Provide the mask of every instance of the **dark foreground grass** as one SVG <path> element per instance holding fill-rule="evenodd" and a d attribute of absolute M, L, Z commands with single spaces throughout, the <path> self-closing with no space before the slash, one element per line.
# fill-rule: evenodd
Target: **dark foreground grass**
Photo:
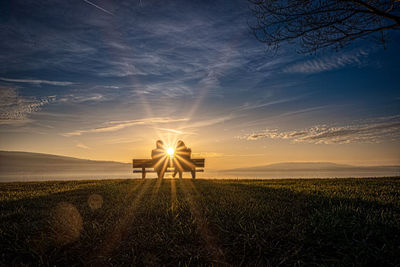
<path fill-rule="evenodd" d="M 195 265 L 258 265 L 262 266 L 297 265 L 348 265 L 395 266 L 400 264 L 400 178 L 381 178 L 377 179 L 340 179 L 239 181 L 227 180 L 119 180 L 19 183 L 0 183 L 0 265 L 55 265 L 62 266 L 85 265 L 136 265 L 140 266 L 169 265 L 174 266 Z"/>

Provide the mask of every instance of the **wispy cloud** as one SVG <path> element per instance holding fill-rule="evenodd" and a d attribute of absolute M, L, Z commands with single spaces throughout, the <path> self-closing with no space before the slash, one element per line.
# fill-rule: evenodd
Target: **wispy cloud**
<path fill-rule="evenodd" d="M 84 149 L 91 149 L 89 147 L 84 144 L 80 143 L 76 144 L 76 147 Z"/>
<path fill-rule="evenodd" d="M 141 142 L 144 140 L 141 138 L 134 138 L 130 137 L 128 138 L 118 138 L 108 139 L 103 142 L 106 144 L 112 145 L 117 144 L 121 144 L 134 143 Z"/>
<path fill-rule="evenodd" d="M 52 10 L 37 10 L 50 18 L 58 17 L 64 24 L 73 21 L 77 25 L 72 32 L 61 27 L 56 33 L 52 28 L 35 21 L 30 21 L 36 33 L 26 37 L 35 45 L 12 38 L 26 35 L 24 24 L 21 22 L 13 27 L 14 35 L 8 36 L 7 48 L 2 61 L 8 62 L 7 67 L 0 65 L 0 70 L 15 71 L 41 71 L 49 73 L 53 70 L 78 75 L 84 73 L 88 80 L 82 79 L 81 85 L 95 77 L 99 80 L 112 79 L 130 87 L 131 90 L 146 94 L 153 98 L 161 96 L 178 98 L 191 97 L 203 97 L 221 95 L 221 81 L 229 76 L 237 76 L 238 71 L 246 71 L 254 84 L 265 78 L 266 73 L 254 74 L 260 70 L 247 70 L 246 63 L 258 59 L 262 49 L 256 51 L 247 46 L 250 40 L 244 37 L 248 30 L 244 16 L 237 16 L 246 12 L 239 8 L 233 13 L 221 14 L 213 16 L 203 16 L 211 11 L 206 7 L 200 7 L 196 3 L 188 2 L 181 6 L 186 12 L 176 12 L 177 2 L 161 3 L 156 11 L 151 3 L 145 5 L 139 10 L 127 7 L 128 3 L 114 2 L 118 14 L 115 18 L 115 24 L 110 23 L 108 16 L 88 16 L 80 9 L 67 14 L 63 11 L 77 7 L 68 1 L 62 3 Z M 28 82 L 36 84 L 70 85 L 70 82 L 20 79 L 7 79 L 14 82 Z M 84 0 L 83 4 L 100 10 L 108 14 L 113 14 L 102 1 Z M 106 35 L 88 34 L 87 28 L 96 31 L 104 31 Z M 34 57 L 44 52 L 49 56 L 45 59 Z M 154 12 L 151 17 L 145 15 Z M 120 30 L 114 29 L 117 24 Z M 32 56 L 36 60 L 30 60 Z M 211 12 L 220 13 L 216 10 Z"/>
<path fill-rule="evenodd" d="M 163 131 L 168 132 L 181 135 L 182 134 L 187 134 L 184 132 L 179 130 L 167 128 L 155 127 L 153 128 L 161 131 Z"/>
<path fill-rule="evenodd" d="M 221 123 L 228 121 L 236 117 L 233 115 L 225 115 L 227 116 L 223 116 L 210 119 L 202 120 L 189 124 L 183 126 L 178 129 L 182 129 L 193 128 L 198 128 L 205 127 Z"/>
<path fill-rule="evenodd" d="M 321 59 L 316 59 L 308 60 L 303 62 L 295 63 L 283 69 L 284 72 L 293 73 L 315 73 L 332 70 L 342 68 L 346 66 L 357 65 L 361 65 L 363 58 L 367 57 L 369 53 L 364 50 L 360 50 L 354 52 L 348 53 L 338 54 L 340 55 L 335 54 Z"/>
<path fill-rule="evenodd" d="M 73 85 L 76 83 L 65 81 L 53 81 L 47 80 L 29 79 L 12 79 L 0 77 L 1 82 L 2 81 L 18 83 L 22 83 L 37 84 L 44 84 L 60 86 L 66 86 Z"/>
<path fill-rule="evenodd" d="M 249 110 L 261 108 L 283 103 L 295 101 L 300 99 L 304 96 L 299 96 L 297 97 L 293 97 L 275 100 L 267 101 L 262 101 L 264 102 L 259 101 L 255 103 L 248 103 L 248 102 L 244 104 L 237 109 L 239 111 Z"/>
<path fill-rule="evenodd" d="M 83 1 L 93 6 L 102 11 L 111 15 L 115 15 L 113 13 L 93 3 L 87 0 L 85 0 Z"/>
<path fill-rule="evenodd" d="M 31 114 L 40 110 L 42 106 L 46 105 L 55 99 L 54 97 L 46 97 L 42 98 L 30 97 L 26 97 L 19 95 L 17 88 L 11 87 L 0 86 L 0 124 L 22 124 L 32 121 L 27 117 Z"/>
<path fill-rule="evenodd" d="M 223 158 L 230 157 L 257 157 L 265 155 L 263 154 L 258 153 L 252 154 L 230 154 L 218 152 L 201 152 L 197 153 L 192 153 L 193 157 L 197 157 L 212 158 L 220 158 L 225 157 Z"/>
<path fill-rule="evenodd" d="M 100 133 L 117 131 L 125 128 L 137 125 L 148 125 L 161 124 L 170 123 L 183 122 L 188 121 L 188 118 L 175 119 L 167 117 L 155 117 L 151 118 L 145 118 L 136 120 L 116 121 L 105 122 L 102 126 L 95 128 L 75 131 L 67 133 L 61 134 L 68 137 L 72 136 L 77 136 L 88 133 Z"/>
<path fill-rule="evenodd" d="M 79 95 L 73 94 L 68 94 L 57 98 L 57 101 L 60 102 L 69 102 L 80 103 L 90 101 L 94 101 L 96 102 L 106 100 L 105 96 L 103 94 L 97 93 L 94 93 L 90 94 Z"/>
<path fill-rule="evenodd" d="M 216 152 L 200 152 L 196 153 L 193 153 L 192 155 L 193 157 L 210 158 L 219 158 L 225 156 L 225 154 L 224 153 Z"/>
<path fill-rule="evenodd" d="M 266 138 L 273 139 L 285 139 L 290 140 L 295 143 L 331 144 L 365 143 L 379 143 L 383 141 L 388 141 L 399 140 L 400 136 L 400 116 L 395 116 L 393 117 L 381 118 L 375 119 L 366 123 L 341 126 L 327 126 L 329 125 L 316 126 L 306 129 L 287 131 L 280 131 L 277 129 L 268 129 L 237 137 L 238 138 L 252 141 Z"/>
<path fill-rule="evenodd" d="M 83 134 L 92 133 L 97 133 L 112 132 L 124 129 L 124 128 L 141 125 L 144 126 L 151 126 L 155 129 L 169 132 L 177 134 L 196 134 L 191 131 L 185 131 L 185 129 L 193 129 L 210 126 L 216 124 L 221 123 L 234 118 L 231 114 L 227 116 L 219 117 L 211 119 L 206 120 L 202 120 L 192 123 L 179 126 L 175 129 L 163 127 L 158 127 L 159 124 L 178 123 L 187 122 L 191 120 L 188 118 L 181 118 L 159 117 L 155 117 L 139 119 L 135 120 L 117 121 L 111 121 L 103 123 L 100 127 L 95 128 L 78 130 L 61 134 L 67 137 L 74 136 L 78 136 Z"/>
<path fill-rule="evenodd" d="M 161 96 L 171 97 L 192 96 L 193 94 L 193 88 L 192 88 L 186 84 L 186 81 L 181 79 L 176 79 L 178 80 L 174 80 L 165 82 L 154 83 L 148 84 L 144 86 L 143 90 L 139 91 L 140 93 L 156 95 Z"/>

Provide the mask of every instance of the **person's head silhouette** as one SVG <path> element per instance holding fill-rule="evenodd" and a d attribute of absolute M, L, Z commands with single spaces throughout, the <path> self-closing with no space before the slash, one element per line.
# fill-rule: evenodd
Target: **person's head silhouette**
<path fill-rule="evenodd" d="M 163 149 L 164 148 L 164 144 L 162 140 L 157 140 L 156 143 L 156 147 L 159 149 Z"/>
<path fill-rule="evenodd" d="M 186 147 L 184 142 L 181 140 L 180 139 L 177 143 L 177 150 L 181 150 L 185 148 Z"/>

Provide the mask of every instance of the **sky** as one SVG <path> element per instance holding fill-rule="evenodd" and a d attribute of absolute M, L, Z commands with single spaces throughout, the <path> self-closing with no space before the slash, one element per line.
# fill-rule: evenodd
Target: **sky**
<path fill-rule="evenodd" d="M 171 144 L 181 139 L 193 150 L 193 156 L 206 158 L 207 167 L 211 169 L 225 169 L 283 162 L 331 162 L 360 165 L 400 165 L 400 33 L 392 32 L 391 40 L 385 48 L 371 40 L 361 40 L 339 51 L 325 50 L 310 55 L 298 53 L 298 44 L 283 45 L 276 53 L 272 53 L 250 33 L 248 23 L 252 17 L 247 1 L 158 1 L 148 0 L 126 1 L 73 0 L 69 1 L 5 0 L 0 3 L 0 112 L 0 150 L 48 153 L 88 159 L 129 162 L 134 158 L 148 158 L 158 138 Z"/>

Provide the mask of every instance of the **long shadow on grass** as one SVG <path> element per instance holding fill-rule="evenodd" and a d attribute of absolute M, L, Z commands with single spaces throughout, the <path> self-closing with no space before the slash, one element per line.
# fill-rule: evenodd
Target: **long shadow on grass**
<path fill-rule="evenodd" d="M 395 265 L 400 263 L 400 257 L 398 253 L 400 232 L 399 211 L 391 205 L 383 205 L 379 202 L 339 197 L 329 197 L 317 194 L 309 194 L 282 188 L 275 188 L 244 183 L 234 183 L 226 184 L 209 181 L 196 181 L 195 185 L 201 196 L 198 200 L 204 211 L 213 230 L 224 245 L 224 249 L 229 253 L 228 257 L 233 264 L 256 265 L 273 265 L 313 264 L 334 265 L 364 265 L 368 264 L 385 265 Z"/>
<path fill-rule="evenodd" d="M 118 253 L 114 254 L 110 262 L 114 265 L 120 265 L 157 266 L 161 265 L 172 266 L 202 265 L 215 263 L 213 256 L 205 241 L 204 233 L 199 225 L 199 213 L 196 213 L 193 204 L 188 196 L 188 186 L 187 181 L 164 179 L 158 187 L 158 180 L 154 185 L 153 190 L 148 190 L 143 197 L 149 201 L 144 202 L 142 207 L 138 211 L 135 224 L 132 224 L 128 234 L 121 242 L 119 248 Z"/>

